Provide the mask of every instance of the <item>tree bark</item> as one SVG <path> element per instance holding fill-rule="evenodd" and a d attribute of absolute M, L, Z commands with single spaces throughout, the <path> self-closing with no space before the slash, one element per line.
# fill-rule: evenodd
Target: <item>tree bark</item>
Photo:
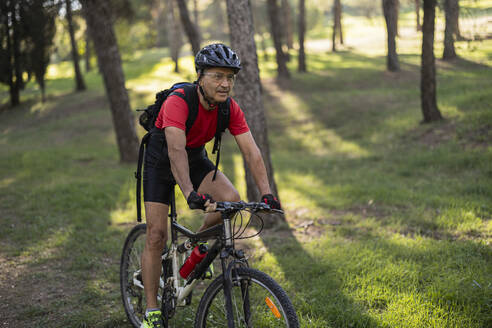
<path fill-rule="evenodd" d="M 458 0 L 444 0 L 445 20 L 445 32 L 444 43 L 443 60 L 451 60 L 457 57 L 454 44 L 454 38 L 456 34 L 455 32 L 457 17 L 456 13 L 458 6 Z"/>
<path fill-rule="evenodd" d="M 89 30 L 97 55 L 99 68 L 102 75 L 107 95 L 109 99 L 113 122 L 120 154 L 120 160 L 123 162 L 134 162 L 138 156 L 138 140 L 135 132 L 134 119 L 130 107 L 128 95 L 125 85 L 125 80 L 116 38 L 112 24 L 111 7 L 108 2 L 96 0 L 83 0 L 81 1 Z"/>
<path fill-rule="evenodd" d="M 334 14 L 332 41 L 332 52 L 336 52 L 336 45 L 337 33 L 340 40 L 340 43 L 343 44 L 343 35 L 341 25 L 341 1 L 339 0 L 335 0 L 333 6 L 333 16 Z"/>
<path fill-rule="evenodd" d="M 434 49 L 435 17 L 435 10 L 436 0 L 424 0 L 423 4 L 424 6 L 423 33 L 421 65 L 421 103 L 423 115 L 423 122 L 427 123 L 443 119 L 442 116 L 437 106 L 436 99 L 436 77 Z"/>
<path fill-rule="evenodd" d="M 192 47 L 193 55 L 195 55 L 199 52 L 201 40 L 198 28 L 191 20 L 189 14 L 186 4 L 184 0 L 176 0 L 178 4 L 180 15 L 181 21 L 188 38 Z"/>
<path fill-rule="evenodd" d="M 72 58 L 74 66 L 75 77 L 76 83 L 76 91 L 82 91 L 86 89 L 86 88 L 80 68 L 79 63 L 79 55 L 77 45 L 76 43 L 72 17 L 71 0 L 65 0 L 66 10 L 66 15 L 72 50 Z"/>
<path fill-rule="evenodd" d="M 182 38 L 180 26 L 177 21 L 175 11 L 174 0 L 167 0 L 166 6 L 167 16 L 167 28 L 166 28 L 168 35 L 169 45 L 171 57 L 175 64 L 175 68 L 174 70 L 177 74 L 179 71 L 179 57 L 180 49 L 182 45 Z"/>
<path fill-rule="evenodd" d="M 88 27 L 86 27 L 85 36 L 85 66 L 86 72 L 90 72 L 91 70 L 91 65 L 90 60 L 91 54 L 90 39 Z"/>
<path fill-rule="evenodd" d="M 382 0 L 383 11 L 384 15 L 387 29 L 387 69 L 390 71 L 398 71 L 400 68 L 398 57 L 396 50 L 396 29 L 398 16 L 395 8 L 397 5 L 398 0 Z"/>
<path fill-rule="evenodd" d="M 305 0 L 299 0 L 299 11 L 298 28 L 299 44 L 298 67 L 298 71 L 301 72 L 306 72 L 306 63 L 304 45 L 304 40 L 306 28 L 305 15 Z"/>
<path fill-rule="evenodd" d="M 279 9 L 277 4 L 277 0 L 267 0 L 268 12 L 271 28 L 271 32 L 273 39 L 276 52 L 276 56 L 278 76 L 279 79 L 289 79 L 290 75 L 286 65 L 287 57 L 282 49 L 282 44 L 281 37 L 282 33 L 281 29 L 282 27 L 279 21 Z M 232 34 L 232 28 L 231 31 Z"/>
<path fill-rule="evenodd" d="M 249 0 L 227 0 L 227 10 L 231 35 L 231 46 L 238 54 L 243 68 L 238 75 L 234 91 L 235 97 L 243 110 L 247 121 L 253 136 L 262 154 L 267 171 L 270 186 L 274 194 L 278 195 L 273 169 L 271 162 L 266 121 L 262 100 L 262 94 L 259 74 L 258 61 L 254 34 L 253 19 Z M 250 171 L 245 162 L 244 164 L 246 173 L 247 193 L 249 201 L 258 201 L 262 195 L 260 195 Z"/>
<path fill-rule="evenodd" d="M 422 30 L 422 26 L 420 22 L 420 6 L 421 0 L 415 0 L 416 16 L 416 29 L 417 31 L 421 31 Z"/>

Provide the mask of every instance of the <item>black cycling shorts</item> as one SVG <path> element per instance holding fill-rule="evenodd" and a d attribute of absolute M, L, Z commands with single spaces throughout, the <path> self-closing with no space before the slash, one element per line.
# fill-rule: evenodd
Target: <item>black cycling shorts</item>
<path fill-rule="evenodd" d="M 144 201 L 157 202 L 169 205 L 170 201 L 170 197 L 173 187 L 176 183 L 171 171 L 170 163 L 167 150 L 167 146 L 163 132 L 160 130 L 151 134 L 146 147 L 144 159 L 143 185 L 144 195 Z M 201 183 L 207 174 L 215 169 L 215 165 L 208 158 L 207 153 L 204 147 L 187 149 L 190 175 L 194 190 L 198 190 Z"/>

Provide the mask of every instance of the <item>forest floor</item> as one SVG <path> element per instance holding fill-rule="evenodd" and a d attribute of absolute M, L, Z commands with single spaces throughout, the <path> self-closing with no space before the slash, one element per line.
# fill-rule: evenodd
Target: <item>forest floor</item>
<path fill-rule="evenodd" d="M 437 61 L 438 106 L 446 120 L 432 124 L 422 124 L 419 95 L 420 61 L 417 35 L 403 33 L 400 42 L 401 72 L 387 73 L 383 48 L 347 45 L 336 53 L 326 53 L 324 45 L 308 53 L 308 74 L 295 73 L 296 56 L 289 65 L 293 75 L 290 81 L 275 81 L 275 64 L 260 55 L 264 100 L 275 176 L 288 223 L 278 223 L 245 244 L 254 265 L 274 277 L 291 297 L 303 327 L 492 327 L 492 220 L 492 41 L 457 42 L 460 59 L 450 62 Z M 0 300 L 0 327 L 128 327 L 119 292 L 119 261 L 124 239 L 135 222 L 134 164 L 120 164 L 112 124 L 100 77 L 94 72 L 84 75 L 90 90 L 74 94 L 69 62 L 50 66 L 47 103 L 40 103 L 37 87 L 31 83 L 22 94 L 22 106 L 7 110 L 8 91 L 0 88 Z M 192 58 L 182 58 L 182 73 L 172 73 L 172 63 L 162 48 L 137 53 L 124 64 L 133 109 L 151 102 L 155 91 L 176 81 L 193 78 Z M 244 172 L 241 157 L 231 137 L 225 138 L 220 167 L 245 197 Z M 199 227 L 201 216 L 187 209 L 181 195 L 178 200 L 180 222 L 193 228 Z M 189 317 L 179 326 L 189 327 Z"/>

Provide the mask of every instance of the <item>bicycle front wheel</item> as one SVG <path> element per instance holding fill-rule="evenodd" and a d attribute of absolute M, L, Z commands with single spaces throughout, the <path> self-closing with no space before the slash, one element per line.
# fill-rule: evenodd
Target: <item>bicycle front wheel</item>
<path fill-rule="evenodd" d="M 298 319 L 292 304 L 286 293 L 271 277 L 264 273 L 255 269 L 249 268 L 238 268 L 232 271 L 232 287 L 231 294 L 235 327 L 284 327 L 295 328 L 299 327 Z M 195 328 L 218 327 L 227 327 L 227 317 L 225 307 L 223 276 L 220 276 L 212 282 L 203 295 L 198 308 L 195 323 Z"/>

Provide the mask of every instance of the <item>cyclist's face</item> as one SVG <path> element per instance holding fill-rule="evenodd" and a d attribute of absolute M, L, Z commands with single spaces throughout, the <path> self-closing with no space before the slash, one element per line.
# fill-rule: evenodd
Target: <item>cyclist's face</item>
<path fill-rule="evenodd" d="M 201 79 L 200 78 L 200 83 L 206 94 L 216 102 L 224 102 L 229 95 L 233 87 L 235 78 L 234 71 L 228 68 L 222 68 L 218 67 L 216 68 L 212 68 L 205 70 Z"/>

